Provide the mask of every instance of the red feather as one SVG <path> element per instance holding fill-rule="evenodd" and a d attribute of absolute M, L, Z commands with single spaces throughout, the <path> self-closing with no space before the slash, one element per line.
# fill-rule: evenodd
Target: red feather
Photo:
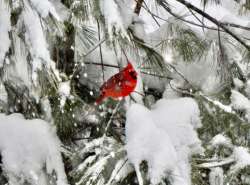
<path fill-rule="evenodd" d="M 118 73 L 114 75 L 110 78 L 101 86 L 100 91 L 100 96 L 97 98 L 96 103 L 98 104 L 102 102 L 105 98 L 110 97 L 114 99 L 116 99 L 127 96 L 134 91 L 135 88 L 137 83 L 137 73 L 133 67 L 131 63 L 127 63 L 129 64 L 122 70 Z"/>

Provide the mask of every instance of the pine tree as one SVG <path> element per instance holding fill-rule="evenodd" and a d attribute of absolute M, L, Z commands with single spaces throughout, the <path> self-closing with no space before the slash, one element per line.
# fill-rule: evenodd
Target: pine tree
<path fill-rule="evenodd" d="M 204 155 L 196 155 L 191 158 L 192 178 L 192 185 L 250 184 L 249 177 L 250 154 L 248 153 L 250 140 L 249 135 L 250 110 L 249 55 L 250 45 L 247 36 L 250 28 L 237 23 L 219 20 L 206 12 L 206 8 L 214 4 L 224 9 L 222 1 L 214 0 L 207 0 L 201 1 L 203 9 L 185 0 L 176 0 L 176 4 L 184 7 L 188 15 L 176 11 L 169 0 L 158 0 L 152 1 L 140 0 L 136 1 L 112 0 L 0 0 L 0 72 L 1 76 L 0 85 L 0 111 L 7 114 L 20 113 L 27 119 L 39 118 L 44 120 L 56 127 L 57 134 L 62 142 L 62 153 L 65 170 L 69 184 L 88 185 L 117 185 L 138 184 L 138 175 L 128 158 L 125 146 L 125 128 L 127 107 L 133 102 L 142 104 L 149 108 L 161 97 L 170 98 L 191 97 L 198 103 L 202 122 L 202 127 L 198 129 L 198 134 L 205 150 Z M 95 100 L 99 95 L 99 88 L 101 84 L 125 65 L 128 58 L 139 72 L 139 77 L 136 92 L 125 100 L 119 101 L 108 99 L 99 106 L 94 104 Z M 249 1 L 232 1 L 239 13 L 249 17 Z M 145 184 L 151 183 L 148 177 L 149 167 L 147 161 L 143 161 L 139 167 Z M 144 13 L 152 19 L 148 22 L 158 28 L 147 34 L 144 23 L 141 17 Z M 5 184 L 8 180 L 6 174 L 0 164 L 0 184 Z M 163 178 L 162 184 L 171 184 L 171 175 Z M 55 183 L 55 177 L 48 176 L 52 180 L 49 184 Z M 187 16 L 191 16 L 197 21 L 189 20 Z"/>

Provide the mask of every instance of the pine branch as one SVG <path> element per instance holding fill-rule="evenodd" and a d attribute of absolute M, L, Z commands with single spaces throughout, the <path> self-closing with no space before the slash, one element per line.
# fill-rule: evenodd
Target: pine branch
<path fill-rule="evenodd" d="M 174 78 L 171 77 L 162 75 L 150 73 L 145 71 L 140 71 L 141 73 L 147 75 L 156 77 L 161 78 L 163 78 L 171 80 Z M 104 64 L 93 62 L 85 62 L 85 64 L 101 66 L 102 65 L 106 67 L 116 68 L 119 69 L 119 66 L 108 64 L 102 63 Z"/>
<path fill-rule="evenodd" d="M 236 40 L 243 45 L 246 49 L 250 51 L 250 46 L 245 43 L 245 42 L 234 33 L 230 30 L 221 22 L 216 19 L 200 9 L 188 2 L 184 0 L 175 0 L 178 2 L 184 5 L 188 8 L 193 10 L 204 17 L 212 22 L 222 29 L 227 33 L 230 35 Z"/>
<path fill-rule="evenodd" d="M 223 24 L 223 25 L 237 28 L 246 30 L 250 31 L 250 27 L 240 25 L 233 23 L 225 22 L 220 23 Z"/>
<path fill-rule="evenodd" d="M 196 167 L 201 168 L 203 168 L 208 169 L 222 166 L 230 164 L 236 161 L 235 160 L 235 159 L 231 157 L 230 157 L 228 158 L 227 158 L 221 161 L 217 161 L 213 162 L 203 163 L 196 166 Z"/>

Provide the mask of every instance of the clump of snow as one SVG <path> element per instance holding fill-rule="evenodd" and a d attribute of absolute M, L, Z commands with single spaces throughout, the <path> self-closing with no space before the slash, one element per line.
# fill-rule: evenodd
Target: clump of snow
<path fill-rule="evenodd" d="M 180 93 L 172 89 L 172 86 L 176 87 L 180 87 L 184 84 L 180 81 L 176 80 L 171 80 L 171 82 L 166 85 L 163 95 L 164 98 L 167 99 L 175 99 L 179 97 L 180 97 Z M 171 83 L 171 86 L 170 84 Z"/>
<path fill-rule="evenodd" d="M 62 108 L 65 104 L 66 100 L 70 95 L 70 89 L 71 91 L 70 85 L 70 81 L 65 81 L 67 82 L 61 82 L 59 85 L 59 89 L 58 91 L 61 97 L 60 104 L 60 105 Z"/>
<path fill-rule="evenodd" d="M 62 161 L 60 150 L 60 142 L 57 137 L 54 130 L 45 121 L 37 119 L 31 120 L 25 120 L 21 114 L 14 114 L 7 116 L 3 114 L 0 114 L 0 151 L 2 158 L 3 168 L 9 180 L 10 184 L 16 185 L 20 185 L 26 181 L 31 184 L 42 185 L 48 185 L 49 183 L 46 177 L 47 174 L 51 174 L 55 172 L 57 181 L 57 185 L 67 185 L 67 181 Z"/>
<path fill-rule="evenodd" d="M 31 49 L 32 56 L 35 58 L 40 59 L 47 61 L 49 61 L 50 60 L 48 48 L 46 41 L 40 21 L 38 16 L 37 13 L 32 10 L 31 7 L 27 7 L 23 13 L 24 25 L 25 23 L 26 31 L 25 38 Z"/>
<path fill-rule="evenodd" d="M 232 112 L 232 107 L 228 105 L 225 105 L 220 102 L 216 100 L 211 99 L 208 97 L 204 95 L 202 95 L 206 100 L 217 106 L 224 111 L 228 113 L 232 113 L 233 111 Z"/>
<path fill-rule="evenodd" d="M 137 16 L 133 16 L 133 24 L 129 27 L 133 30 L 133 34 L 137 37 L 143 40 L 147 37 L 146 36 L 144 25 L 144 21 Z"/>
<path fill-rule="evenodd" d="M 235 164 L 230 168 L 231 172 L 233 173 L 237 171 L 246 167 L 246 166 L 250 166 L 250 152 L 249 154 L 248 149 L 240 146 L 241 147 L 235 147 L 233 152 L 233 156 L 235 160 Z"/>
<path fill-rule="evenodd" d="M 3 65 L 4 60 L 6 53 L 9 49 L 10 45 L 9 32 L 11 28 L 10 17 L 10 11 L 9 7 L 5 3 L 5 1 L 0 1 L 0 38 L 1 42 L 0 47 L 0 67 L 4 66 Z"/>
<path fill-rule="evenodd" d="M 174 123 L 178 125 L 190 125 L 193 127 L 192 128 L 196 129 L 201 127 L 200 112 L 198 105 L 194 99 L 190 98 L 175 98 L 177 99 L 165 100 L 167 99 L 162 99 L 158 101 L 157 102 L 154 106 L 152 111 L 157 115 L 162 114 L 162 116 L 156 117 L 157 120 L 161 122 L 168 122 Z M 167 124 L 163 123 L 162 124 L 162 126 Z"/>
<path fill-rule="evenodd" d="M 222 185 L 224 184 L 223 175 L 223 169 L 220 167 L 214 167 L 216 168 L 212 168 L 209 174 L 209 184 L 212 185 Z"/>
<path fill-rule="evenodd" d="M 231 99 L 232 107 L 237 110 L 244 111 L 245 111 L 245 116 L 248 121 L 250 121 L 250 102 L 244 95 L 239 92 L 235 90 L 232 90 Z"/>
<path fill-rule="evenodd" d="M 211 143 L 212 147 L 224 146 L 228 147 L 232 147 L 232 143 L 230 139 L 230 138 L 227 137 L 222 134 L 217 134 L 217 135 L 213 137 L 210 143 Z"/>
<path fill-rule="evenodd" d="M 49 14 L 50 12 L 57 20 L 61 20 L 60 19 L 56 11 L 54 6 L 50 1 L 46 0 L 31 0 L 31 2 L 32 4 L 39 13 L 43 18 L 46 18 Z"/>
<path fill-rule="evenodd" d="M 157 184 L 161 179 L 164 175 L 164 171 L 173 171 L 174 168 L 177 161 L 177 155 L 173 145 L 170 140 L 169 136 L 162 130 L 157 127 L 151 115 L 151 112 L 145 107 L 139 104 L 133 104 L 130 108 L 127 113 L 126 134 L 127 144 L 126 148 L 128 153 L 128 157 L 137 170 L 140 164 L 144 159 L 148 162 L 150 178 L 152 183 Z"/>
<path fill-rule="evenodd" d="M 23 49 L 21 49 L 26 47 L 24 42 L 22 40 L 18 34 L 19 34 L 19 32 L 15 30 L 15 32 L 13 29 L 12 34 L 13 40 L 12 40 L 14 52 L 13 57 L 12 55 L 11 60 L 16 61 L 7 66 L 6 64 L 5 70 L 6 68 L 5 80 L 16 79 L 18 79 L 28 87 L 31 87 L 30 73 L 29 68 L 30 70 L 29 64 L 27 61 L 27 55 L 28 55 L 26 50 Z"/>
<path fill-rule="evenodd" d="M 41 106 L 43 113 L 44 116 L 43 119 L 50 123 L 53 121 L 52 111 L 50 103 L 48 97 L 45 97 L 41 99 Z"/>
<path fill-rule="evenodd" d="M 23 19 L 26 30 L 25 35 L 25 40 L 30 49 L 31 56 L 33 60 L 32 65 L 32 79 L 35 84 L 37 80 L 37 70 L 41 70 L 43 65 L 44 65 L 48 67 L 51 63 L 50 56 L 46 40 L 38 14 L 27 4 L 26 8 L 25 9 L 22 14 Z"/>
<path fill-rule="evenodd" d="M 129 38 L 129 37 L 126 30 L 132 21 L 132 16 L 134 15 L 130 12 L 132 11 L 124 11 L 124 9 L 129 10 L 125 5 L 122 6 L 118 3 L 124 4 L 124 3 L 114 0 L 102 0 L 104 1 L 100 1 L 100 9 L 104 17 L 108 32 L 111 39 L 112 41 L 112 36 L 115 32 L 115 34 L 119 34 L 123 37 L 125 38 Z M 124 12 L 126 12 L 125 15 L 124 14 L 123 16 Z"/>
<path fill-rule="evenodd" d="M 60 0 L 54 0 L 50 2 L 53 4 L 53 5 L 56 12 L 59 16 L 62 22 L 63 21 L 64 21 L 68 19 L 70 15 L 70 12 L 68 8 L 62 3 L 61 2 Z"/>
<path fill-rule="evenodd" d="M 240 89 L 243 88 L 244 84 L 242 81 L 237 78 L 234 78 L 233 81 L 236 89 Z"/>
<path fill-rule="evenodd" d="M 200 141 L 195 130 L 201 126 L 199 115 L 199 109 L 197 104 L 192 98 L 180 98 L 178 99 L 168 100 L 160 99 L 153 107 L 151 111 L 142 105 L 138 104 L 133 104 L 129 109 L 127 113 L 126 130 L 126 147 L 129 159 L 135 167 L 139 180 L 140 184 L 142 184 L 139 171 L 139 164 L 144 160 L 148 161 L 150 179 L 152 184 L 156 184 L 160 182 L 163 177 L 168 177 L 170 176 L 174 185 L 191 185 L 189 157 L 193 154 L 202 153 L 203 149 Z"/>

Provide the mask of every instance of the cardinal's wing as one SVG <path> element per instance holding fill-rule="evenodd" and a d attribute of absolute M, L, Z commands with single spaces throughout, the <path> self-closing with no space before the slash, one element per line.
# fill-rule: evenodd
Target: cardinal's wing
<path fill-rule="evenodd" d="M 117 86 L 121 86 L 120 85 L 125 79 L 124 74 L 122 73 L 118 73 L 116 74 L 109 79 L 101 86 L 101 90 L 115 90 L 113 89 Z"/>

